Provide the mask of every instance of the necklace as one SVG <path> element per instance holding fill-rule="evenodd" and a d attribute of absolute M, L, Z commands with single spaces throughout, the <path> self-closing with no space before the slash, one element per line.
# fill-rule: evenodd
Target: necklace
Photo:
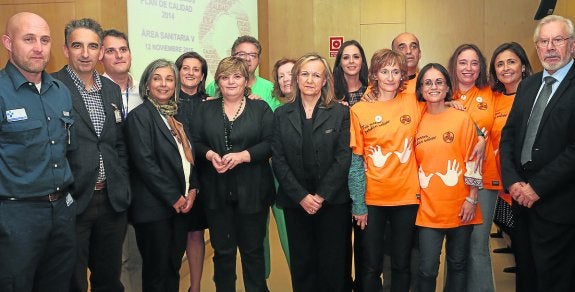
<path fill-rule="evenodd" d="M 225 113 L 225 109 L 224 98 L 222 98 L 222 111 L 224 123 L 224 135 L 225 145 L 226 151 L 231 151 L 232 147 L 230 136 L 231 136 L 231 132 L 233 128 L 233 125 L 235 121 L 238 117 L 243 106 L 246 97 L 242 97 L 240 104 L 234 115 L 230 121 Z"/>

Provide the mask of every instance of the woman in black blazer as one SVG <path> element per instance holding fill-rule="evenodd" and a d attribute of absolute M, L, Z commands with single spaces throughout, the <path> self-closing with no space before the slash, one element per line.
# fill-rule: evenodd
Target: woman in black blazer
<path fill-rule="evenodd" d="M 248 98 L 250 90 L 247 84 L 249 75 L 247 65 L 242 59 L 235 57 L 227 57 L 220 62 L 215 73 L 215 78 L 218 89 L 216 93 L 218 99 L 201 102 L 194 118 L 193 138 L 197 153 L 199 180 L 207 218 L 211 244 L 214 249 L 214 280 L 217 291 L 235 291 L 236 269 L 236 252 L 239 247 L 241 257 L 245 291 L 266 291 L 264 255 L 264 240 L 268 210 L 274 198 L 274 189 L 272 172 L 268 161 L 271 156 L 271 144 L 273 115 L 269 106 L 262 100 L 252 100 Z"/>
<path fill-rule="evenodd" d="M 127 135 L 132 168 L 130 173 L 133 198 L 131 209 L 131 218 L 135 228 L 137 242 L 143 261 L 143 291 L 179 291 L 179 272 L 181 261 L 185 248 L 188 222 L 185 214 L 191 209 L 197 190 L 197 179 L 195 175 L 191 146 L 182 124 L 172 118 L 177 111 L 177 91 L 179 80 L 177 72 L 172 62 L 161 59 L 152 62 L 145 70 L 140 81 L 140 93 L 145 100 L 143 104 L 131 111 L 127 123 Z"/>
<path fill-rule="evenodd" d="M 347 179 L 351 158 L 350 148 L 349 113 L 348 108 L 339 104 L 335 98 L 332 73 L 325 59 L 316 54 L 307 54 L 300 58 L 291 70 L 295 83 L 291 95 L 291 101 L 276 110 L 274 118 L 273 154 L 272 165 L 279 184 L 277 204 L 284 208 L 290 252 L 292 285 L 294 291 L 350 291 L 351 260 L 350 255 L 351 226 L 350 199 L 347 187 Z"/>

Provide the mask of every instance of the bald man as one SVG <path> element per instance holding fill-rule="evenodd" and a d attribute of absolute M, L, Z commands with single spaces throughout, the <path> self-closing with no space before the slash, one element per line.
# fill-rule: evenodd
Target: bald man
<path fill-rule="evenodd" d="M 51 38 L 49 26 L 43 18 L 33 13 L 24 12 L 11 16 L 6 25 L 6 30 L 2 37 L 2 43 L 10 57 L 4 69 L 0 71 L 0 257 L 0 291 L 68 291 L 75 260 L 75 232 L 76 204 L 67 190 L 73 181 L 70 168 L 66 158 L 66 152 L 70 141 L 72 103 L 69 91 L 64 84 L 56 80 L 44 71 L 49 59 L 51 47 Z"/>
<path fill-rule="evenodd" d="M 421 52 L 418 39 L 413 33 L 405 32 L 400 34 L 393 39 L 391 44 L 392 50 L 402 53 L 406 58 L 408 70 L 408 79 L 404 83 L 405 88 L 403 92 L 415 95 L 416 83 L 419 61 L 421 57 Z M 376 97 L 372 93 L 371 87 L 368 87 L 362 98 L 365 101 L 375 101 Z"/>
<path fill-rule="evenodd" d="M 408 70 L 408 74 L 409 80 L 407 80 L 405 84 L 406 88 L 405 88 L 404 92 L 411 93 L 415 94 L 415 86 L 418 69 L 418 64 L 421 57 L 421 52 L 418 38 L 413 34 L 408 32 L 404 32 L 395 37 L 392 42 L 392 49 L 395 51 L 401 52 L 406 58 Z"/>

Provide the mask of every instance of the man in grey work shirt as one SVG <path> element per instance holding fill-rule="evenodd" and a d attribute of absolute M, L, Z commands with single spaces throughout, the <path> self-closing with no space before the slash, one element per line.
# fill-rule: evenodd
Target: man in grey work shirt
<path fill-rule="evenodd" d="M 65 85 L 53 78 L 44 71 L 49 59 L 51 47 L 50 27 L 43 18 L 33 13 L 21 12 L 9 18 L 2 39 L 3 46 L 8 51 L 9 59 L 4 69 L 0 71 L 0 291 L 68 291 L 75 260 L 75 222 L 76 204 L 67 190 L 73 180 L 66 154 L 70 141 L 70 128 L 73 123 L 70 93 Z"/>

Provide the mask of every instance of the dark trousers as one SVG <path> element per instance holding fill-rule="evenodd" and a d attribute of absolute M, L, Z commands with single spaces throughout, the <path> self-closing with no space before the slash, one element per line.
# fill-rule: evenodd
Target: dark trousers
<path fill-rule="evenodd" d="M 127 225 L 127 212 L 116 212 L 109 202 L 106 189 L 93 192 L 93 196 L 88 206 L 84 212 L 77 216 L 76 223 L 77 249 L 77 260 L 70 291 L 76 292 L 84 292 L 88 290 L 87 275 L 87 269 L 90 268 L 90 290 L 93 292 L 105 291 L 109 292 L 124 291 L 123 286 L 120 281 L 122 254 L 122 246 L 126 231 Z"/>
<path fill-rule="evenodd" d="M 466 290 L 467 283 L 466 279 L 467 275 L 467 259 L 469 248 L 470 237 L 473 230 L 473 225 L 467 225 L 454 228 L 433 228 L 419 227 L 419 234 L 420 265 L 419 270 L 419 292 L 436 292 L 436 283 L 440 262 L 440 258 L 444 237 L 446 240 L 446 258 L 447 272 L 443 291 L 450 292 L 458 292 Z"/>
<path fill-rule="evenodd" d="M 390 260 L 391 262 L 390 254 L 392 244 L 394 240 L 391 235 L 391 231 L 389 225 L 389 220 L 386 229 L 384 251 L 383 273 L 384 277 L 383 286 L 383 292 L 390 292 L 391 288 L 391 275 L 392 273 Z M 417 230 L 416 226 L 416 231 L 414 235 L 414 240 L 411 253 L 410 269 L 411 271 L 410 292 L 418 292 L 418 286 L 419 254 L 419 239 Z"/>
<path fill-rule="evenodd" d="M 534 260 L 531 245 L 529 232 L 530 228 L 529 210 L 514 201 L 512 206 L 514 217 L 515 229 L 513 230 L 512 245 L 516 263 L 517 270 L 516 275 L 516 292 L 533 292 L 537 291 L 537 280 Z"/>
<path fill-rule="evenodd" d="M 355 269 L 354 271 L 353 288 L 354 291 L 363 291 L 363 286 L 361 280 L 364 277 L 361 273 L 362 262 L 361 259 L 361 244 L 362 236 L 361 238 L 362 232 L 361 227 L 354 223 L 353 221 L 353 262 Z"/>
<path fill-rule="evenodd" d="M 382 288 L 382 280 L 381 276 L 383 269 L 384 247 L 386 221 L 389 220 L 393 239 L 391 246 L 391 292 L 404 291 L 409 291 L 411 274 L 410 273 L 410 264 L 411 254 L 415 233 L 415 220 L 417 213 L 418 205 L 406 205 L 404 206 L 368 206 L 368 223 L 366 227 L 363 231 L 361 243 L 361 260 L 364 264 L 361 268 L 363 291 L 380 291 Z"/>
<path fill-rule="evenodd" d="M 0 292 L 18 292 L 41 291 L 53 292 L 68 291 L 76 257 L 75 250 L 75 233 L 76 203 L 67 206 L 66 197 L 54 202 L 20 202 L 0 201 Z"/>
<path fill-rule="evenodd" d="M 142 282 L 143 292 L 175 292 L 179 291 L 179 287 L 180 277 L 179 273 L 186 245 L 188 221 L 187 215 L 178 214 L 164 220 L 134 224 L 137 242 L 142 258 Z"/>
<path fill-rule="evenodd" d="M 569 224 L 563 224 L 549 221 L 543 218 L 534 210 L 528 210 L 529 216 L 529 231 L 531 246 L 537 277 L 538 291 L 543 292 L 575 291 L 575 225 Z"/>
<path fill-rule="evenodd" d="M 351 260 L 347 258 L 350 256 L 351 225 L 350 204 L 329 205 L 325 203 L 315 215 L 309 215 L 301 208 L 284 208 L 290 253 L 290 268 L 293 291 L 298 292 L 351 291 Z"/>
<path fill-rule="evenodd" d="M 262 292 L 267 291 L 265 275 L 265 271 L 264 248 L 263 244 L 266 231 L 266 225 L 268 212 L 269 208 L 253 214 L 240 213 L 234 205 L 226 205 L 221 208 L 216 210 L 211 210 L 206 208 L 211 244 L 214 249 L 214 281 L 218 292 L 236 292 L 236 260 L 237 250 L 239 249 L 241 257 L 244 284 L 246 292 Z"/>

